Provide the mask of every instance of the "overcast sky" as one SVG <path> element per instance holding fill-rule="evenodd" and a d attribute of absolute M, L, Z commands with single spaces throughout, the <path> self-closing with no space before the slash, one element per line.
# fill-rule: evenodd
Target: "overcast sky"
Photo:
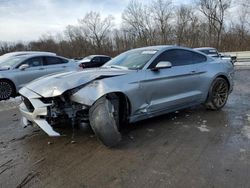
<path fill-rule="evenodd" d="M 115 17 L 115 21 L 118 26 L 121 21 L 121 14 L 124 9 L 130 0 L 63 0 L 0 0 L 0 41 L 24 41 L 35 40 L 39 38 L 42 34 L 47 33 L 57 33 L 62 32 L 67 25 L 72 25 L 77 24 L 77 20 L 84 17 L 87 12 L 94 11 L 100 12 L 102 16 L 106 16 L 110 14 Z M 173 0 L 174 4 L 188 3 L 192 0 Z M 144 3 L 150 2 L 150 0 L 139 0 Z"/>

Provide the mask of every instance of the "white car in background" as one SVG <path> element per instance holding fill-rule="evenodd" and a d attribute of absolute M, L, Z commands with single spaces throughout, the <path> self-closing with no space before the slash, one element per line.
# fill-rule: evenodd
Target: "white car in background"
<path fill-rule="evenodd" d="M 9 57 L 4 61 L 0 63 L 0 100 L 5 100 L 16 95 L 19 89 L 23 87 L 26 84 L 40 77 L 50 74 L 60 72 L 64 72 L 76 70 L 80 69 L 78 65 L 72 60 L 52 54 L 44 53 L 33 53 L 35 54 L 24 55 L 20 55 Z"/>
<path fill-rule="evenodd" d="M 17 52 L 13 52 L 7 53 L 3 55 L 0 56 L 0 63 L 3 62 L 9 58 L 17 56 L 26 55 L 35 55 L 33 54 L 42 55 L 56 55 L 56 53 L 49 52 L 35 51 L 19 51 Z"/>

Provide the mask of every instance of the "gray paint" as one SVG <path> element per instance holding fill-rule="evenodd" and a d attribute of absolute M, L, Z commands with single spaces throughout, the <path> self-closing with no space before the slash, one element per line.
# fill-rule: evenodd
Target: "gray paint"
<path fill-rule="evenodd" d="M 31 98 L 39 98 L 36 94 L 46 98 L 60 96 L 66 91 L 75 90 L 70 96 L 70 100 L 78 104 L 82 104 L 84 108 L 89 108 L 97 100 L 108 93 L 117 92 L 123 93 L 128 99 L 131 105 L 129 121 L 134 122 L 144 119 L 205 102 L 207 97 L 209 88 L 213 80 L 218 76 L 224 76 L 229 80 L 232 91 L 233 73 L 234 73 L 232 63 L 219 59 L 213 59 L 208 57 L 206 62 L 182 66 L 175 66 L 157 71 L 151 71 L 148 67 L 158 55 L 166 50 L 173 49 L 183 49 L 193 51 L 193 50 L 185 48 L 170 46 L 157 46 L 155 47 L 148 47 L 144 49 L 159 50 L 149 62 L 140 70 L 125 70 L 103 67 L 95 69 L 90 69 L 79 72 L 71 72 L 50 76 L 36 81 L 28 85 L 20 90 L 21 95 Z M 30 116 L 26 109 L 21 108 L 21 112 L 29 121 L 34 122 L 38 119 L 40 115 Z M 41 109 L 43 106 L 38 106 L 30 100 L 34 107 L 44 113 Z M 46 133 L 52 135 L 51 131 Z"/>

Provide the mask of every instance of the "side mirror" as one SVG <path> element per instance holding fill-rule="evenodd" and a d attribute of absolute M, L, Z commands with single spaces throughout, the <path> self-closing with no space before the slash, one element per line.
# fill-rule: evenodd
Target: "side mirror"
<path fill-rule="evenodd" d="M 19 67 L 20 70 L 24 70 L 30 67 L 29 66 L 28 64 L 24 64 Z"/>
<path fill-rule="evenodd" d="M 167 61 L 160 61 L 160 63 L 159 61 L 155 67 L 150 70 L 154 71 L 158 71 L 159 69 L 170 68 L 172 67 L 172 63 Z"/>

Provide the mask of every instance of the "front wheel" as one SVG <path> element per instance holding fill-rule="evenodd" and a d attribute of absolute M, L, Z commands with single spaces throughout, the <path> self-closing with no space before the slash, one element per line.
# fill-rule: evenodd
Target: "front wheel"
<path fill-rule="evenodd" d="M 227 81 L 225 79 L 221 78 L 216 78 L 213 82 L 209 90 L 208 98 L 205 104 L 206 108 L 210 110 L 218 110 L 222 108 L 223 108 L 227 101 L 229 93 L 229 85 Z"/>
<path fill-rule="evenodd" d="M 14 91 L 15 91 L 14 87 L 12 83 L 6 80 L 0 80 L 0 100 L 4 100 L 8 99 L 12 96 L 14 95 Z"/>
<path fill-rule="evenodd" d="M 89 115 L 90 124 L 95 134 L 100 141 L 105 145 L 109 147 L 113 147 L 117 145 L 121 140 L 121 134 L 118 129 L 119 125 L 119 110 L 118 106 L 105 96 L 96 101 L 92 107 L 90 108 Z"/>

